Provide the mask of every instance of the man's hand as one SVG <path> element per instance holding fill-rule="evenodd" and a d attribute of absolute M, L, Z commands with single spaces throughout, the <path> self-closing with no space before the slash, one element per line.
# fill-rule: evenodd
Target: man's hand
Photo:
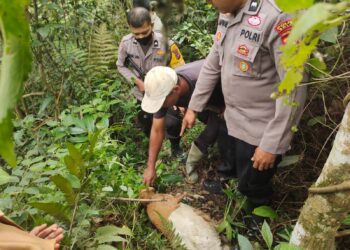
<path fill-rule="evenodd" d="M 184 133 L 186 128 L 192 128 L 194 126 L 196 118 L 196 114 L 194 110 L 188 109 L 183 119 L 182 124 L 180 135 L 181 136 L 183 136 Z"/>
<path fill-rule="evenodd" d="M 58 250 L 60 246 L 60 243 L 64 237 L 63 233 L 63 229 L 58 226 L 59 225 L 54 224 L 48 227 L 46 224 L 44 224 L 33 228 L 29 233 L 30 235 L 38 237 L 44 239 L 50 240 L 54 239 L 55 241 L 55 250 Z"/>
<path fill-rule="evenodd" d="M 152 186 L 156 178 L 156 171 L 154 167 L 147 167 L 145 170 L 144 174 L 144 178 L 143 183 L 148 186 Z"/>
<path fill-rule="evenodd" d="M 137 87 L 142 93 L 145 91 L 144 83 L 143 80 L 142 80 L 138 78 L 137 78 L 134 80 Z"/>
<path fill-rule="evenodd" d="M 253 162 L 253 167 L 260 171 L 268 170 L 269 168 L 273 168 L 276 159 L 276 155 L 270 153 L 263 150 L 259 147 L 257 147 L 253 156 L 251 159 L 254 163 Z"/>

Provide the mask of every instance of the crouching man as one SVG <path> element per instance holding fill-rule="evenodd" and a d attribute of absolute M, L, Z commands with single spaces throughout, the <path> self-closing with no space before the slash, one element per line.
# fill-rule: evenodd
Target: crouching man
<path fill-rule="evenodd" d="M 202 60 L 187 64 L 174 70 L 168 67 L 159 66 L 152 69 L 148 72 L 145 78 L 145 93 L 141 107 L 145 112 L 153 114 L 153 121 L 151 130 L 147 166 L 144 175 L 144 183 L 147 185 L 152 185 L 156 177 L 156 173 L 155 164 L 165 136 L 171 134 L 179 135 L 181 129 L 182 117 L 181 113 L 187 108 L 196 84 L 198 76 L 204 61 Z M 224 120 L 219 117 L 219 113 L 224 111 L 224 102 L 221 90 L 220 80 L 218 82 L 217 87 L 213 94 L 208 106 L 212 107 L 201 112 L 198 118 L 208 125 L 192 145 L 186 163 L 186 178 L 188 182 L 193 183 L 197 181 L 198 176 L 195 165 L 207 151 L 208 147 L 214 144 L 221 130 L 225 131 L 226 127 Z M 174 115 L 174 110 L 178 111 L 177 115 Z"/>

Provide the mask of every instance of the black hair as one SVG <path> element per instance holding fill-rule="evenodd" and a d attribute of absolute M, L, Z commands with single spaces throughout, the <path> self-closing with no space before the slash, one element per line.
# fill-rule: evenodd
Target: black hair
<path fill-rule="evenodd" d="M 143 26 L 146 22 L 147 23 L 151 24 L 151 18 L 150 14 L 148 10 L 142 7 L 137 7 L 135 8 L 134 8 L 127 13 L 127 21 L 130 26 L 135 28 L 139 28 Z"/>
<path fill-rule="evenodd" d="M 133 0 L 133 5 L 134 9 L 136 7 L 142 7 L 148 10 L 149 12 L 151 9 L 151 5 L 149 0 Z"/>

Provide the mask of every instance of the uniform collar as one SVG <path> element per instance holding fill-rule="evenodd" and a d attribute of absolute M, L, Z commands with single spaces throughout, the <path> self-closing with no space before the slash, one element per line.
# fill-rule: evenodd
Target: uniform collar
<path fill-rule="evenodd" d="M 152 44 L 150 48 L 160 48 L 160 45 L 161 39 L 157 34 L 156 32 L 153 32 L 153 39 Z M 133 38 L 133 44 L 136 46 L 141 47 L 141 46 L 137 41 L 134 36 Z"/>

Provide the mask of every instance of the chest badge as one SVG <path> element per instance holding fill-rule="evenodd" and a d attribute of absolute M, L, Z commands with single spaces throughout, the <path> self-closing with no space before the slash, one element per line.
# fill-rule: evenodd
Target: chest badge
<path fill-rule="evenodd" d="M 248 20 L 248 24 L 255 27 L 260 25 L 262 22 L 261 18 L 258 16 L 251 16 Z"/>
<path fill-rule="evenodd" d="M 248 63 L 244 61 L 240 61 L 239 66 L 240 70 L 243 72 L 247 72 L 249 69 L 250 68 Z"/>
<path fill-rule="evenodd" d="M 244 45 L 239 45 L 238 49 L 237 50 L 238 53 L 242 55 L 247 57 L 249 54 L 249 49 L 246 45 L 242 44 Z"/>
<path fill-rule="evenodd" d="M 164 56 L 165 55 L 165 51 L 160 49 L 161 50 L 158 50 L 156 54 L 159 56 Z"/>
<path fill-rule="evenodd" d="M 221 32 L 217 32 L 216 36 L 216 40 L 219 41 L 221 40 L 222 34 Z"/>

